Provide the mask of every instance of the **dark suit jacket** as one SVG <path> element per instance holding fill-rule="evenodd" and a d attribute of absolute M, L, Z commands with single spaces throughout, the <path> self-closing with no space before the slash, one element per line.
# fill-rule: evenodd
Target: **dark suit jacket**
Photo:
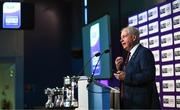
<path fill-rule="evenodd" d="M 155 80 L 155 63 L 153 55 L 151 51 L 141 45 L 139 45 L 135 52 L 132 56 L 125 70 L 126 74 L 124 82 L 124 92 L 123 103 L 124 101 L 123 107 L 126 108 L 141 108 L 145 109 L 146 108 L 151 109 L 156 108 L 156 109 L 160 108 L 159 96 L 158 95 Z"/>

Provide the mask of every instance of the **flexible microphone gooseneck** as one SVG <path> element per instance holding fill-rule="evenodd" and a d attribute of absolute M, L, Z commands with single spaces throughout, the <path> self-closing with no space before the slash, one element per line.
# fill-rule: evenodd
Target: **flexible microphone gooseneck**
<path fill-rule="evenodd" d="M 100 56 L 96 64 L 92 74 L 89 80 L 89 83 L 91 83 L 93 79 L 97 66 L 99 63 L 99 62 L 101 59 L 104 53 L 105 54 L 111 52 L 109 51 L 111 50 L 108 49 L 104 50 L 105 51 L 101 54 L 100 55 Z"/>
<path fill-rule="evenodd" d="M 93 55 L 83 67 L 79 73 L 78 75 L 81 76 L 84 71 L 84 70 L 93 58 L 96 57 L 100 56 L 101 54 L 102 53 L 98 52 L 97 53 Z"/>

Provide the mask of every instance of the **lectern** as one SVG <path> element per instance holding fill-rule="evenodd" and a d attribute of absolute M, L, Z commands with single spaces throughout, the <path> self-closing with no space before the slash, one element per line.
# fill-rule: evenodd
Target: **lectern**
<path fill-rule="evenodd" d="M 91 83 L 88 82 L 88 78 L 85 76 L 80 76 L 80 78 L 78 82 L 78 101 L 79 105 L 77 109 L 76 107 L 76 110 L 103 110 L 118 109 L 120 105 L 119 104 L 119 99 L 120 95 L 119 94 L 119 90 L 113 88 L 102 84 L 96 81 L 92 81 Z"/>
<path fill-rule="evenodd" d="M 99 83 L 95 81 L 91 81 L 93 82 L 89 83 L 87 89 L 88 89 L 89 103 L 89 109 L 99 109 L 103 110 L 107 109 L 106 110 L 110 109 L 110 89 Z"/>

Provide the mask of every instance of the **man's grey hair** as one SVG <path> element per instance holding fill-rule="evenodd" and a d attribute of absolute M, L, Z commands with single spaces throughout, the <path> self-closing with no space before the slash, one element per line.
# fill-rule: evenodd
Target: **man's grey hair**
<path fill-rule="evenodd" d="M 138 29 L 134 27 L 130 26 L 123 28 L 121 32 L 125 29 L 127 29 L 128 33 L 128 34 L 133 35 L 134 35 L 139 38 L 139 34 L 140 34 Z"/>
<path fill-rule="evenodd" d="M 124 28 L 120 31 L 122 32 L 123 30 L 127 30 L 129 35 L 133 35 L 137 37 L 136 38 L 135 44 L 139 43 L 140 40 L 139 37 L 140 32 L 139 31 L 136 27 L 130 26 L 128 26 Z"/>

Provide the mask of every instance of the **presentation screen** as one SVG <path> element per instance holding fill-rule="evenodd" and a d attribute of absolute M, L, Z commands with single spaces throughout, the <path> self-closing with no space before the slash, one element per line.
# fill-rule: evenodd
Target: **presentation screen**
<path fill-rule="evenodd" d="M 8 29 L 6 30 L 11 29 L 17 30 L 24 29 L 33 29 L 34 27 L 34 5 L 33 3 L 21 2 L 0 2 L 0 29 L 4 29 L 2 30 Z"/>
<path fill-rule="evenodd" d="M 21 3 L 19 2 L 5 2 L 3 5 L 3 28 L 20 28 L 21 24 Z"/>
<path fill-rule="evenodd" d="M 112 66 L 111 62 L 112 62 L 111 58 L 110 45 L 110 16 L 108 15 L 106 15 L 94 21 L 87 25 L 82 28 L 83 40 L 83 54 L 84 68 L 84 75 L 91 77 L 93 73 L 94 74 L 93 77 L 95 79 L 108 79 L 112 76 L 111 69 L 112 71 Z M 97 54 L 98 53 L 100 54 Z"/>

